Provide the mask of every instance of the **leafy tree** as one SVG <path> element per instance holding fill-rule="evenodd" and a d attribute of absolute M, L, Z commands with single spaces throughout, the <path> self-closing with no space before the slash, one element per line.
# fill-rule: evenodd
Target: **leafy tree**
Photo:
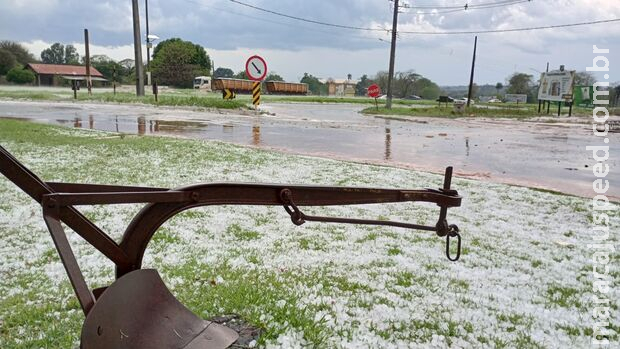
<path fill-rule="evenodd" d="M 574 83 L 575 81 L 575 85 L 584 86 L 592 86 L 597 80 L 593 73 L 586 71 L 576 72 Z"/>
<path fill-rule="evenodd" d="M 28 64 L 36 61 L 35 57 L 22 45 L 16 42 L 12 41 L 4 40 L 6 41 L 0 41 L 0 48 L 10 52 L 15 58 L 18 63 L 24 66 Z"/>
<path fill-rule="evenodd" d="M 497 95 L 499 95 L 501 90 L 505 87 L 504 86 L 501 82 L 498 82 L 495 86 L 495 87 L 497 91 Z"/>
<path fill-rule="evenodd" d="M 46 49 L 41 52 L 41 58 L 43 63 L 54 64 L 79 64 L 79 55 L 77 51 L 73 45 L 69 45 L 65 46 L 59 43 L 53 43 L 50 47 Z"/>
<path fill-rule="evenodd" d="M 178 38 L 172 38 L 161 42 L 156 46 L 153 52 L 153 58 L 151 62 L 151 70 L 153 74 L 153 78 L 160 84 L 188 88 L 192 87 L 194 76 L 210 75 L 211 67 L 211 61 L 204 48 L 189 41 L 184 41 Z"/>
<path fill-rule="evenodd" d="M 304 73 L 304 75 L 299 82 L 308 84 L 308 89 L 312 94 L 317 95 L 326 95 L 327 93 L 327 86 L 319 81 L 319 79 L 310 74 L 306 73 Z"/>
<path fill-rule="evenodd" d="M 249 78 L 245 70 L 241 70 L 243 71 L 240 71 L 232 77 L 238 79 L 243 79 L 248 80 Z"/>
<path fill-rule="evenodd" d="M 79 64 L 79 60 L 80 58 L 76 48 L 72 45 L 66 45 L 65 48 L 64 63 L 67 64 Z"/>
<path fill-rule="evenodd" d="M 118 81 L 122 81 L 125 74 L 124 67 L 109 57 L 105 55 L 96 55 L 91 58 L 91 66 L 98 70 L 105 78 L 111 81 L 115 79 Z"/>
<path fill-rule="evenodd" d="M 419 95 L 421 98 L 429 100 L 434 100 L 438 98 L 440 96 L 441 92 L 439 86 L 433 83 L 434 84 L 425 87 L 420 90 Z"/>
<path fill-rule="evenodd" d="M 275 73 L 269 73 L 264 80 L 267 81 L 285 81 L 281 76 L 274 72 Z"/>
<path fill-rule="evenodd" d="M 411 70 L 404 72 L 396 72 L 393 81 L 393 96 L 403 98 L 407 97 L 416 93 L 415 89 L 417 80 L 423 77 Z"/>
<path fill-rule="evenodd" d="M 508 86 L 507 93 L 512 94 L 528 94 L 533 86 L 532 80 L 533 76 L 528 74 L 522 73 L 515 73 L 508 79 Z"/>
<path fill-rule="evenodd" d="M 218 67 L 214 72 L 214 78 L 232 78 L 234 75 L 234 71 L 228 68 Z"/>
<path fill-rule="evenodd" d="M 369 79 L 368 78 L 366 74 L 365 74 L 361 76 L 360 81 L 356 84 L 355 89 L 355 94 L 358 96 L 364 96 L 367 94 L 367 90 L 370 85 L 372 85 L 373 82 Z"/>
<path fill-rule="evenodd" d="M 21 67 L 14 67 L 7 73 L 6 77 L 7 81 L 19 84 L 23 84 L 30 83 L 34 82 L 35 76 L 33 72 L 29 70 L 25 69 Z"/>
<path fill-rule="evenodd" d="M 5 75 L 10 70 L 17 65 L 17 61 L 14 55 L 9 51 L 5 49 L 0 48 L 0 75 Z"/>

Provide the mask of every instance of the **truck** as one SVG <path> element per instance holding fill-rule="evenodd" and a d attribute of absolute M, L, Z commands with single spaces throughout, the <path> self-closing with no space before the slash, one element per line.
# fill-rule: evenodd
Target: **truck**
<path fill-rule="evenodd" d="M 211 82 L 211 77 L 207 76 L 199 76 L 194 78 L 194 81 L 193 85 L 194 89 L 204 89 L 208 92 L 212 91 Z"/>

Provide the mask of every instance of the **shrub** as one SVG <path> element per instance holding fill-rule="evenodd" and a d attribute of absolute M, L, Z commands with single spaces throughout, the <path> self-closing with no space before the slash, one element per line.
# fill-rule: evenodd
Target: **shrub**
<path fill-rule="evenodd" d="M 17 62 L 15 57 L 10 51 L 0 48 L 0 75 L 5 75 L 11 69 L 16 66 Z"/>
<path fill-rule="evenodd" d="M 34 82 L 35 76 L 33 72 L 29 70 L 24 69 L 20 67 L 15 67 L 8 71 L 6 77 L 7 81 L 19 84 L 23 84 L 30 83 Z"/>

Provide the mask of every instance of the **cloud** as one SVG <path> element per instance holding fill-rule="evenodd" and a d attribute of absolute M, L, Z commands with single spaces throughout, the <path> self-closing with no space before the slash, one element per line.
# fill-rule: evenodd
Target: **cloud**
<path fill-rule="evenodd" d="M 341 29 L 301 22 L 238 5 L 227 0 L 149 0 L 150 31 L 163 39 L 176 37 L 202 44 L 216 61 L 216 66 L 226 66 L 238 70 L 246 55 L 252 52 L 267 52 L 277 65 L 276 70 L 288 79 L 295 79 L 305 72 L 324 77 L 343 77 L 348 73 L 373 75 L 377 70 L 387 70 L 392 12 L 390 2 L 379 0 L 242 0 L 256 6 L 314 20 L 360 27 L 381 28 L 385 31 L 362 31 Z M 406 34 L 405 31 L 439 31 L 501 29 L 579 22 L 620 17 L 619 1 L 559 0 L 550 1 L 534 0 L 522 4 L 454 13 L 419 14 L 430 10 L 409 9 L 400 14 L 397 53 L 397 70 L 413 69 L 440 83 L 461 84 L 467 81 L 474 35 L 455 35 L 443 36 Z M 130 0 L 111 0 L 95 2 L 72 0 L 9 0 L 9 5 L 0 10 L 0 38 L 26 42 L 38 56 L 42 45 L 55 42 L 72 43 L 78 47 L 83 42 L 83 28 L 89 28 L 93 54 L 101 52 L 117 59 L 134 57 Z M 620 22 L 600 25 L 524 32 L 479 35 L 479 60 L 481 64 L 476 76 L 478 83 L 502 81 L 515 70 L 534 72 L 530 68 L 541 70 L 549 60 L 554 67 L 562 64 L 583 71 L 591 59 L 591 46 L 597 44 L 611 48 L 610 61 L 617 61 L 620 53 L 613 49 L 620 46 L 620 38 L 615 34 L 620 28 Z M 139 1 L 141 17 L 141 35 L 145 36 L 144 1 Z M 454 5 L 454 0 L 438 0 L 431 2 L 439 6 Z M 471 5 L 489 0 L 470 0 Z"/>

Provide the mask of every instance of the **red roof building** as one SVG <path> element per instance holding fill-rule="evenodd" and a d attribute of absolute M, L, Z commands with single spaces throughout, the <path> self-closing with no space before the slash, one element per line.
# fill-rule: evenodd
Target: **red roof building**
<path fill-rule="evenodd" d="M 25 68 L 31 70 L 35 73 L 37 85 L 41 86 L 42 85 L 54 86 L 60 84 L 60 77 L 69 80 L 86 80 L 86 66 L 50 64 L 30 63 Z M 90 71 L 92 80 L 97 81 L 106 81 L 102 74 L 95 68 L 91 66 Z"/>

